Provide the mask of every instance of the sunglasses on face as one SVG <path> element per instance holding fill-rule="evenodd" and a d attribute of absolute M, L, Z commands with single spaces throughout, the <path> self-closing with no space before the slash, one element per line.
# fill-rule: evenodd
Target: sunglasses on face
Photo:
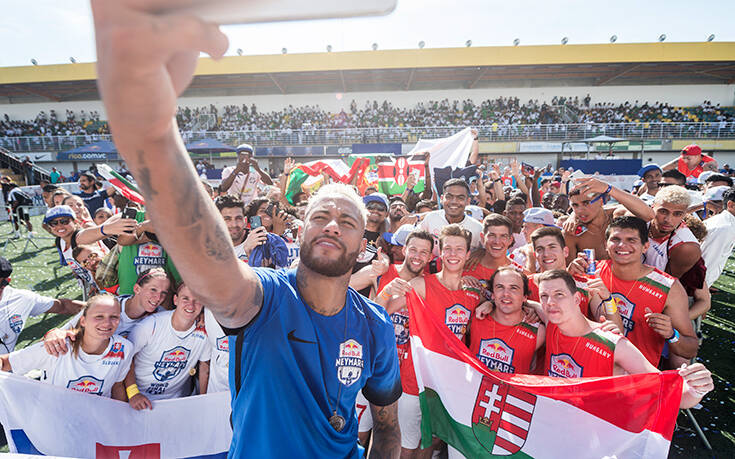
<path fill-rule="evenodd" d="M 59 225 L 67 225 L 71 222 L 71 218 L 59 218 L 61 219 L 56 219 L 49 222 L 48 225 L 51 227 L 55 227 Z"/>
<path fill-rule="evenodd" d="M 387 209 L 383 206 L 379 204 L 369 204 L 366 206 L 367 210 L 372 211 L 385 212 L 386 210 Z"/>
<path fill-rule="evenodd" d="M 99 258 L 99 254 L 93 252 L 88 255 L 88 256 L 82 263 L 83 267 L 87 268 L 88 269 L 91 265 L 93 261 Z"/>

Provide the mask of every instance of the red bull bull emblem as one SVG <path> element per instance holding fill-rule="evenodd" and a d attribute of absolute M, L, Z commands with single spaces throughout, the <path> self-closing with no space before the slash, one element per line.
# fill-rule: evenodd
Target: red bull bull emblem
<path fill-rule="evenodd" d="M 514 350 L 501 339 L 495 338 L 481 341 L 477 358 L 491 370 L 507 373 L 515 373 L 515 368 L 512 366 Z"/>
<path fill-rule="evenodd" d="M 364 366 L 362 345 L 352 338 L 340 344 L 339 353 L 336 363 L 338 380 L 346 386 L 350 386 L 360 379 L 361 373 Z"/>
<path fill-rule="evenodd" d="M 153 374 L 156 379 L 163 382 L 173 379 L 187 367 L 189 355 L 191 351 L 181 346 L 177 346 L 174 348 L 163 352 L 159 361 L 154 363 L 154 369 Z"/>
<path fill-rule="evenodd" d="M 69 381 L 66 388 L 80 392 L 98 395 L 102 395 L 102 389 L 104 381 L 96 378 L 92 376 L 87 375 L 74 380 Z"/>
<path fill-rule="evenodd" d="M 229 352 L 228 337 L 225 336 L 217 338 L 216 343 L 218 351 Z"/>
<path fill-rule="evenodd" d="M 23 324 L 22 316 L 19 314 L 14 314 L 9 317 L 9 325 L 12 330 L 17 334 L 21 333 L 22 328 Z"/>
<path fill-rule="evenodd" d="M 616 292 L 611 294 L 612 300 L 616 305 L 622 320 L 624 329 L 624 333 L 626 336 L 634 329 L 635 323 L 633 316 L 636 305 L 629 300 L 622 294 Z"/>
<path fill-rule="evenodd" d="M 465 334 L 467 325 L 469 321 L 471 313 L 469 309 L 460 304 L 456 304 L 451 307 L 446 309 L 445 314 L 445 324 L 460 340 Z"/>
<path fill-rule="evenodd" d="M 548 369 L 549 376 L 568 378 L 581 378 L 583 375 L 583 367 L 576 362 L 569 354 L 552 354 L 549 363 L 549 371 Z"/>
<path fill-rule="evenodd" d="M 491 455 L 511 455 L 521 451 L 532 427 L 532 419 L 535 408 L 536 396 L 503 383 L 496 379 L 489 376 L 483 376 L 475 403 L 472 418 L 472 429 L 476 439 Z"/>

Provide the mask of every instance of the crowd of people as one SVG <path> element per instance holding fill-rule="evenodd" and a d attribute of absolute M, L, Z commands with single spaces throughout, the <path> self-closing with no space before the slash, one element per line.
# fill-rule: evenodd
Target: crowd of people
<path fill-rule="evenodd" d="M 389 101 L 367 101 L 361 108 L 353 99 L 348 110 L 329 112 L 316 105 L 296 106 L 291 105 L 280 110 L 264 111 L 254 104 L 190 107 L 179 107 L 177 114 L 178 127 L 183 131 L 220 131 L 297 130 L 396 127 L 493 126 L 581 123 L 585 124 L 698 122 L 717 123 L 723 129 L 735 120 L 735 109 L 706 101 L 697 106 L 683 107 L 659 101 L 652 103 L 636 100 L 632 102 L 618 103 L 592 101 L 589 94 L 583 98 L 554 96 L 550 101 L 529 100 L 523 104 L 517 97 L 502 97 L 480 101 L 443 99 L 420 102 L 410 107 L 398 107 Z M 109 134 L 109 127 L 96 111 L 76 113 L 67 109 L 65 119 L 61 120 L 53 109 L 47 114 L 41 111 L 34 120 L 13 120 L 6 113 L 0 123 L 0 137 Z"/>
<path fill-rule="evenodd" d="M 359 228 L 363 246 L 346 265 L 353 294 L 374 302 L 393 329 L 392 347 L 398 357 L 388 379 L 400 377 L 402 395 L 395 400 L 381 399 L 364 390 L 355 394 L 354 422 L 344 421 L 366 447 L 375 424 L 367 407 L 379 400 L 397 402 L 403 455 L 429 454 L 419 449 L 421 414 L 409 343 L 410 316 L 407 304 L 421 305 L 448 327 L 481 363 L 493 371 L 567 377 L 608 376 L 679 368 L 685 380 L 682 407 L 694 406 L 713 385 L 708 371 L 695 360 L 701 340 L 696 323 L 710 308 L 710 287 L 717 280 L 734 245 L 735 195 L 732 173 L 721 173 L 716 161 L 691 144 L 667 165 L 645 165 L 632 191 L 619 189 L 594 176 L 577 177 L 569 170 L 532 169 L 513 162 L 507 167 L 478 161 L 472 179 L 450 179 L 438 190 L 414 193 L 412 181 L 401 195 L 384 196 L 373 186 L 324 184 L 321 191 L 306 189 L 289 199 L 285 187 L 295 162 L 287 158 L 283 175 L 275 180 L 258 168 L 251 145 L 238 146 L 238 162 L 224 171 L 221 183 L 213 188 L 205 178 L 200 181 L 221 216 L 238 262 L 273 273 L 257 272 L 262 280 L 291 273 L 277 269 L 318 264 L 318 248 L 303 242 L 312 220 L 333 218 L 318 207 L 336 196 L 349 202 L 366 218 L 335 225 Z M 84 172 L 79 179 L 80 192 L 74 195 L 50 183 L 43 186 L 43 196 L 48 207 L 42 227 L 55 237 L 62 264 L 71 267 L 88 301 L 57 300 L 9 287 L 12 265 L 0 258 L 0 307 L 11 319 L 10 328 L 3 322 L 2 370 L 23 374 L 40 368 L 45 382 L 130 402 L 131 409 L 154 409 L 156 400 L 229 389 L 229 341 L 236 333 L 182 279 L 144 208 L 110 187 L 106 188 L 93 172 Z M 46 312 L 77 314 L 63 328 L 48 331 L 41 342 L 16 352 L 14 346 L 28 316 Z M 344 245 L 326 230 L 322 245 L 336 250 Z M 83 374 L 95 384 L 69 384 Z M 186 356 L 166 355 L 172 349 L 188 349 Z M 460 308 L 459 321 L 449 319 L 449 310 Z M 496 352 L 499 342 L 511 352 Z M 558 363 L 560 354 L 569 358 L 565 365 Z"/>

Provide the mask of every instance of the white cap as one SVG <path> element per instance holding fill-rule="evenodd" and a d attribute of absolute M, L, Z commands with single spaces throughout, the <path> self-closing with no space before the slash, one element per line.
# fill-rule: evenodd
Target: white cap
<path fill-rule="evenodd" d="M 708 189 L 704 194 L 704 202 L 715 201 L 722 201 L 724 193 L 731 187 L 723 186 L 717 186 Z"/>
<path fill-rule="evenodd" d="M 538 208 L 535 207 L 527 209 L 523 213 L 523 222 L 541 224 L 545 226 L 556 226 L 554 217 L 552 211 L 544 208 Z"/>

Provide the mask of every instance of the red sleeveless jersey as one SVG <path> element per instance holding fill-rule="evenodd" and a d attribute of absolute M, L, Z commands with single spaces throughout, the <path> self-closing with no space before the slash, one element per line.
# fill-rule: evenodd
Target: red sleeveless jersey
<path fill-rule="evenodd" d="M 610 292 L 617 306 L 623 322 L 625 336 L 640 350 L 652 365 L 658 366 L 665 340 L 647 324 L 645 317 L 646 307 L 654 313 L 662 313 L 671 287 L 674 282 L 675 278 L 655 268 L 648 274 L 634 281 L 624 281 L 617 278 L 612 273 L 610 260 L 598 261 L 598 274 Z"/>
<path fill-rule="evenodd" d="M 506 373 L 512 373 L 529 374 L 536 349 L 538 326 L 522 322 L 512 326 L 503 325 L 495 321 L 489 314 L 484 320 L 473 319 L 470 331 L 470 351 L 477 359 L 491 370 Z"/>
<path fill-rule="evenodd" d="M 625 338 L 611 332 L 606 332 L 599 329 L 594 329 L 588 334 L 578 337 L 571 337 L 564 335 L 556 325 L 548 322 L 546 336 L 546 352 L 545 365 L 548 376 L 568 378 L 593 377 L 605 377 L 613 375 L 615 346 L 619 340 Z"/>
<path fill-rule="evenodd" d="M 582 294 L 582 299 L 580 303 L 580 309 L 585 316 L 585 317 L 589 317 L 589 295 L 585 288 L 586 281 L 587 280 L 578 276 L 574 276 L 575 282 L 577 287 L 577 291 Z M 534 274 L 528 277 L 529 281 L 529 286 L 530 294 L 528 299 L 532 301 L 540 302 L 539 291 L 538 285 L 536 283 Z"/>
<path fill-rule="evenodd" d="M 470 318 L 481 301 L 479 292 L 471 289 L 450 290 L 440 283 L 435 274 L 424 275 L 426 299 L 423 301 L 427 311 L 438 321 L 445 324 L 461 341 L 464 337 Z M 411 395 L 418 395 L 418 389 L 409 346 L 407 358 L 401 360 L 400 368 L 403 391 Z M 412 301 L 412 295 L 407 295 L 407 301 Z"/>

